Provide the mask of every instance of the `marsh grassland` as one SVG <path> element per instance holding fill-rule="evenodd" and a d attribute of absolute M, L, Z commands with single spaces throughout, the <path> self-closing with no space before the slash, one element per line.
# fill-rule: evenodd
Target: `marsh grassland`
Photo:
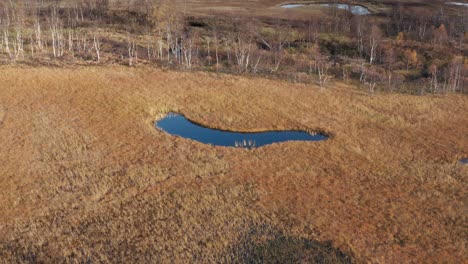
<path fill-rule="evenodd" d="M 437 262 L 460 263 L 466 260 L 466 207 L 468 167 L 458 163 L 459 158 L 468 157 L 468 97 L 458 94 L 418 96 L 388 93 L 370 94 L 338 82 L 326 89 L 307 84 L 293 84 L 283 81 L 209 73 L 164 71 L 147 67 L 131 68 L 120 66 L 58 68 L 42 67 L 3 66 L 0 70 L 0 121 L 0 169 L 0 262 L 92 262 L 97 263 L 134 262 L 323 262 L 327 263 L 372 262 L 390 263 L 417 262 Z M 245 131 L 289 129 L 323 130 L 333 136 L 329 141 L 275 144 L 251 150 L 210 146 L 168 135 L 154 128 L 154 121 L 169 111 L 176 111 L 195 121 L 218 128 Z"/>

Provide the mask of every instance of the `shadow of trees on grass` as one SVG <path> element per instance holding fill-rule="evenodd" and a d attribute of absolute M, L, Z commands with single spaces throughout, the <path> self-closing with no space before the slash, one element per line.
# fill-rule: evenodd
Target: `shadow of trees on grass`
<path fill-rule="evenodd" d="M 233 261 L 237 263 L 354 263 L 353 259 L 338 249 L 333 247 L 329 242 L 324 243 L 317 241 L 289 236 L 279 230 L 267 225 L 264 224 L 252 226 L 248 232 L 242 236 L 241 242 L 230 249 L 228 256 L 227 262 Z"/>

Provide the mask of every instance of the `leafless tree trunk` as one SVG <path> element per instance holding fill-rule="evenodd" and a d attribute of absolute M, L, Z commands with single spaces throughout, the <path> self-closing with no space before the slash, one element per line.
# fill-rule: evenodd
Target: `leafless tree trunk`
<path fill-rule="evenodd" d="M 36 21 L 34 27 L 35 39 L 35 43 L 36 47 L 39 51 L 43 51 L 43 45 L 42 36 L 42 32 L 40 23 L 39 18 L 36 18 Z"/>
<path fill-rule="evenodd" d="M 136 64 L 138 60 L 138 56 L 136 44 L 129 36 L 127 43 L 128 55 L 128 60 L 129 66 L 132 66 Z"/>
<path fill-rule="evenodd" d="M 94 38 L 93 36 L 94 42 L 94 48 L 96 52 L 97 60 L 99 63 L 101 59 L 100 53 L 101 45 L 101 43 L 99 37 L 97 34 L 94 34 Z"/>
<path fill-rule="evenodd" d="M 366 28 L 365 30 L 365 25 L 367 21 L 364 17 L 360 16 L 356 16 L 354 19 L 354 22 L 356 37 L 358 51 L 360 56 L 362 57 L 364 53 L 364 42 L 365 34 Z"/>
<path fill-rule="evenodd" d="M 189 37 L 189 38 L 182 40 L 181 49 L 181 51 L 183 55 L 182 61 L 184 65 L 187 69 L 191 69 L 193 65 L 192 66 L 193 62 L 193 39 Z"/>
<path fill-rule="evenodd" d="M 214 38 L 215 46 L 215 52 L 216 64 L 216 68 L 220 67 L 219 66 L 219 48 L 218 37 L 216 33 L 215 34 L 215 40 Z"/>
<path fill-rule="evenodd" d="M 64 52 L 65 45 L 63 35 L 63 25 L 59 16 L 58 13 L 57 7 L 54 5 L 51 9 L 51 13 L 49 19 L 49 26 L 52 42 L 52 46 L 53 54 L 55 58 L 63 56 Z"/>
<path fill-rule="evenodd" d="M 430 84 L 432 93 L 434 93 L 434 94 L 438 92 L 439 85 L 438 78 L 438 67 L 435 65 L 431 65 L 429 68 L 429 69 L 431 76 L 431 80 Z"/>
<path fill-rule="evenodd" d="M 314 62 L 314 67 L 313 69 L 311 64 L 309 67 L 309 72 L 311 73 L 315 72 L 318 76 L 317 83 L 321 88 L 325 87 L 328 82 L 332 77 L 332 76 L 328 74 L 331 65 L 330 64 L 326 59 L 320 58 Z"/>
<path fill-rule="evenodd" d="M 251 43 L 243 41 L 239 35 L 234 45 L 234 50 L 236 58 L 236 62 L 239 70 L 241 72 L 246 72 L 248 68 L 250 63 L 251 49 Z"/>
<path fill-rule="evenodd" d="M 10 20 L 9 11 L 7 7 L 5 11 L 5 16 L 4 18 L 0 20 L 2 28 L 3 42 L 4 49 L 5 51 L 8 55 L 10 59 L 13 59 L 13 56 L 11 52 L 10 45 Z"/>
<path fill-rule="evenodd" d="M 377 50 L 379 43 L 380 45 L 381 37 L 381 32 L 380 30 L 376 25 L 372 26 L 371 31 L 369 37 L 369 63 L 372 64 L 376 58 Z"/>
<path fill-rule="evenodd" d="M 15 30 L 16 32 L 16 37 L 14 45 L 15 57 L 15 59 L 24 58 L 24 42 L 22 33 L 22 29 L 20 25 L 18 25 Z"/>

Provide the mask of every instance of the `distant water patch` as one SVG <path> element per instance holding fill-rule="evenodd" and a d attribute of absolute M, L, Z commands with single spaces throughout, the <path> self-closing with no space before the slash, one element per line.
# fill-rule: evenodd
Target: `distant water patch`
<path fill-rule="evenodd" d="M 285 4 L 280 6 L 283 8 L 296 8 L 301 7 L 306 5 L 304 4 Z"/>
<path fill-rule="evenodd" d="M 308 6 L 309 7 L 313 7 L 317 6 L 324 7 L 335 8 L 349 11 L 353 14 L 358 15 L 368 15 L 372 13 L 365 7 L 360 5 L 339 4 L 310 4 L 306 3 L 304 4 L 287 4 L 281 5 L 282 8 L 286 8 L 290 9 Z"/>
<path fill-rule="evenodd" d="M 454 2 L 448 2 L 445 4 L 450 5 L 454 5 L 468 7 L 468 3 Z"/>
<path fill-rule="evenodd" d="M 464 158 L 460 160 L 460 163 L 466 165 L 468 165 L 468 158 Z"/>
<path fill-rule="evenodd" d="M 329 139 L 326 135 L 314 133 L 310 133 L 303 131 L 275 131 L 248 133 L 226 131 L 205 127 L 194 123 L 190 121 L 183 116 L 175 113 L 169 113 L 166 117 L 156 122 L 155 126 L 159 129 L 169 134 L 197 141 L 204 143 L 218 146 L 233 147 L 254 148 L 276 143 L 291 141 L 319 141 Z"/>

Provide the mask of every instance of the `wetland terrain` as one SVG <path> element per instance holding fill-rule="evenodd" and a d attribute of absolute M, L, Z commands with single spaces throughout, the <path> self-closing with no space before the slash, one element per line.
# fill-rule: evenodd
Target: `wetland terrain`
<path fill-rule="evenodd" d="M 467 8 L 440 1 L 333 1 L 328 4 L 360 5 L 371 13 L 357 16 L 348 10 L 330 7 L 305 7 L 281 8 L 286 4 L 327 4 L 317 1 L 146 1 L 65 0 L 61 1 L 0 1 L 0 263 L 466 263 L 468 175 L 468 111 Z"/>

